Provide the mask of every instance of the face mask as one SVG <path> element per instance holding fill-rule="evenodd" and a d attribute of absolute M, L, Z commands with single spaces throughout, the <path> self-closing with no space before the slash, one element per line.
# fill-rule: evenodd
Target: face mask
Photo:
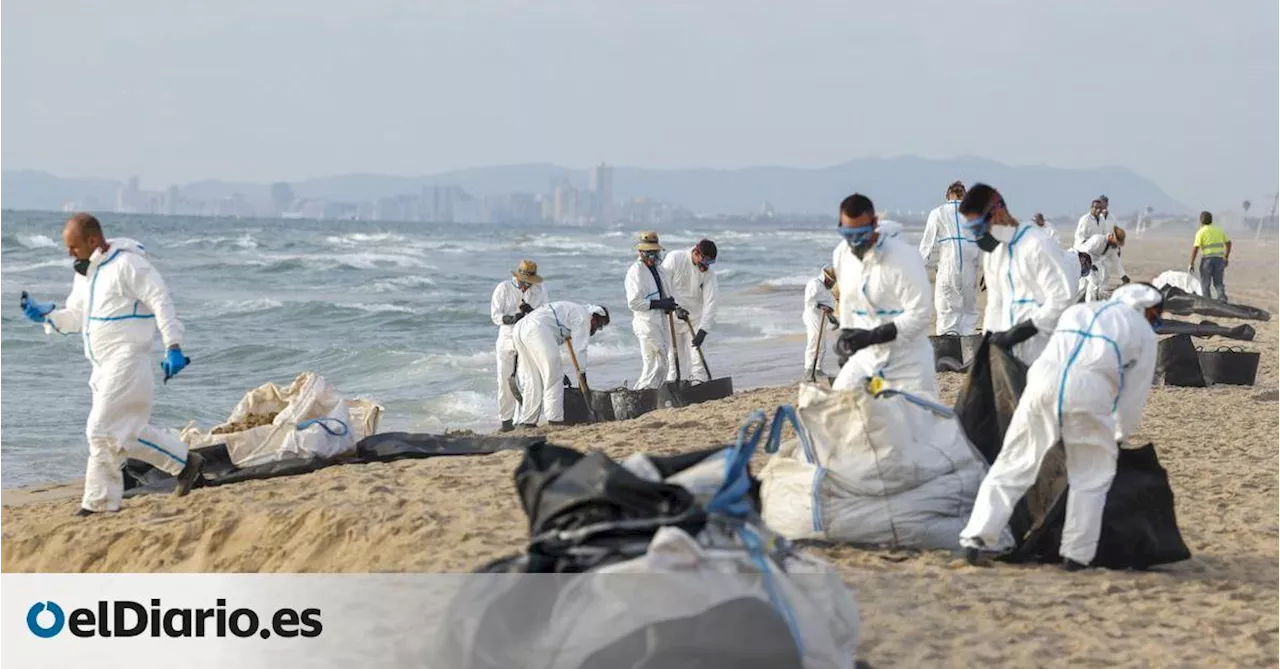
<path fill-rule="evenodd" d="M 1156 316 L 1153 320 L 1150 321 L 1153 330 L 1157 331 L 1161 328 L 1163 324 L 1163 320 L 1160 316 Z"/>
<path fill-rule="evenodd" d="M 91 259 L 76 259 L 73 266 L 75 271 L 82 276 L 87 276 L 87 271 L 91 263 Z"/>
<path fill-rule="evenodd" d="M 997 226 L 991 226 L 990 235 L 996 239 L 999 243 L 1009 243 L 1013 238 L 1016 232 L 1016 228 L 1012 226 L 1002 225 Z"/>
<path fill-rule="evenodd" d="M 660 251 L 642 251 L 640 257 L 643 262 L 650 265 L 655 264 L 660 260 Z"/>
<path fill-rule="evenodd" d="M 988 232 L 986 232 L 977 238 L 976 243 L 981 251 L 990 253 L 996 250 L 999 245 L 999 241 Z"/>

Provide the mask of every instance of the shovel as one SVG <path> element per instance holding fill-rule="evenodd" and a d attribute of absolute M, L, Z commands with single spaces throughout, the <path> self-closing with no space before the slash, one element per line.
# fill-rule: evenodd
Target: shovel
<path fill-rule="evenodd" d="M 518 403 L 523 403 L 523 399 L 518 382 L 518 371 L 519 359 L 517 354 L 513 363 L 513 370 L 511 375 L 508 379 L 508 383 L 511 393 Z"/>
<path fill-rule="evenodd" d="M 586 407 L 587 413 L 591 422 L 597 422 L 598 418 L 591 402 L 590 391 L 572 345 L 572 341 L 571 337 L 565 337 L 565 344 L 568 349 L 569 354 L 577 375 L 579 383 L 579 389 Z"/>
<path fill-rule="evenodd" d="M 708 380 L 713 378 L 702 351 L 701 345 L 694 346 L 698 354 L 699 359 L 707 376 Z M 696 337 L 696 332 L 693 327 L 690 320 L 686 312 L 681 315 L 682 319 L 688 327 L 692 337 Z M 676 362 L 677 378 L 679 378 L 679 360 L 677 351 Z"/>

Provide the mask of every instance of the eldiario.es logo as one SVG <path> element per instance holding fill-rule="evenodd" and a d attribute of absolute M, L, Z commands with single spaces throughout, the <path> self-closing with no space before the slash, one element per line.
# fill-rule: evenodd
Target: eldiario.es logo
<path fill-rule="evenodd" d="M 300 611 L 290 608 L 277 609 L 270 617 L 267 626 L 262 626 L 257 612 L 244 608 L 226 610 L 226 600 L 218 598 L 214 608 L 163 608 L 159 599 L 150 599 L 150 607 L 130 600 L 98 601 L 95 608 L 74 608 L 67 614 L 55 601 L 35 602 L 28 611 L 26 622 L 31 633 L 40 638 L 52 638 L 66 629 L 75 637 L 136 637 L 143 636 L 176 638 L 233 637 L 246 638 L 256 636 L 265 639 L 275 636 L 289 638 L 299 637 L 310 638 L 319 636 L 323 629 L 318 608 L 308 608 Z"/>

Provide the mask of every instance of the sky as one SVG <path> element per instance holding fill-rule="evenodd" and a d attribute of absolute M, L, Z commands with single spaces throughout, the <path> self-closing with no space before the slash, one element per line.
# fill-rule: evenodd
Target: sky
<path fill-rule="evenodd" d="M 983 157 L 1011 164 L 1083 168 L 1116 165 L 1131 168 L 1193 208 L 1234 207 L 1244 198 L 1264 203 L 1280 182 L 1280 20 L 1277 0 L 1103 0 L 850 2 L 797 0 L 364 0 L 8 0 L 3 5 L 0 110 L 4 133 L 0 158 L 5 169 L 41 169 L 65 177 L 142 178 L 144 189 L 207 178 L 262 182 L 361 172 L 417 176 L 464 167 L 539 162 L 582 168 L 598 163 L 644 167 L 828 166 L 864 156 Z"/>

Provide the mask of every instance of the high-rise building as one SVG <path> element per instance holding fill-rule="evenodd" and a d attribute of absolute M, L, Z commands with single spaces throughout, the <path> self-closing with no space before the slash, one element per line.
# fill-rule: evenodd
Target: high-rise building
<path fill-rule="evenodd" d="M 117 194 L 116 213 L 138 213 L 141 207 L 140 180 L 135 176 L 130 178 L 126 184 L 117 190 Z"/>
<path fill-rule="evenodd" d="M 578 207 L 578 190 L 570 184 L 567 179 L 562 179 L 555 189 L 554 196 L 554 212 L 553 217 L 556 222 L 561 223 L 571 222 L 578 218 L 579 214 Z"/>
<path fill-rule="evenodd" d="M 178 186 L 172 184 L 165 192 L 163 196 L 163 214 L 173 216 L 178 214 L 181 201 L 181 194 Z"/>
<path fill-rule="evenodd" d="M 614 215 L 613 168 L 602 163 L 591 171 L 591 189 L 593 196 L 592 213 L 598 222 L 607 223 L 612 222 Z"/>
<path fill-rule="evenodd" d="M 289 183 L 285 182 L 277 182 L 272 184 L 270 188 L 272 204 L 274 211 L 274 215 L 278 216 L 289 210 L 295 199 L 294 191 Z"/>

